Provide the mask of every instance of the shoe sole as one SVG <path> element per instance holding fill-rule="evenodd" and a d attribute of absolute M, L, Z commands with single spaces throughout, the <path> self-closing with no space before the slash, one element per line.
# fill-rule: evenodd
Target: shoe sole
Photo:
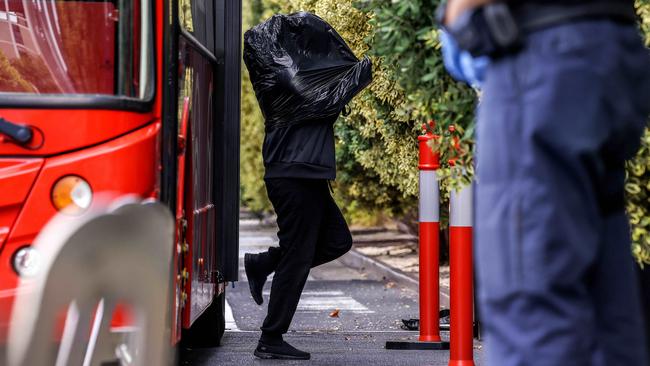
<path fill-rule="evenodd" d="M 254 294 L 255 292 L 251 279 L 252 277 L 249 271 L 250 254 L 246 253 L 248 254 L 245 254 L 244 262 L 245 272 L 248 280 L 249 288 L 252 297 L 254 301 L 257 305 L 262 305 L 263 303 L 263 296 L 261 299 L 257 300 Z"/>
<path fill-rule="evenodd" d="M 272 353 L 268 352 L 262 352 L 255 350 L 254 353 L 255 356 L 261 359 L 274 359 L 295 360 L 309 360 L 310 356 L 303 357 L 299 356 L 293 356 L 281 354 Z"/>

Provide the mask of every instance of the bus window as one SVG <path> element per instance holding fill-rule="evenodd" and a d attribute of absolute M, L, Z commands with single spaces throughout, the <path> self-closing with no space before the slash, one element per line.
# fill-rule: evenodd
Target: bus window
<path fill-rule="evenodd" d="M 107 1 L 8 0 L 0 2 L 0 93 L 53 94 L 92 94 L 115 95 L 137 98 L 148 98 L 153 90 L 152 81 L 153 69 L 151 5 L 148 1 L 115 0 Z"/>
<path fill-rule="evenodd" d="M 181 0 L 178 2 L 179 10 L 179 22 L 182 28 L 189 33 L 200 43 L 211 52 L 215 53 L 214 35 L 215 31 L 214 26 L 214 0 Z"/>

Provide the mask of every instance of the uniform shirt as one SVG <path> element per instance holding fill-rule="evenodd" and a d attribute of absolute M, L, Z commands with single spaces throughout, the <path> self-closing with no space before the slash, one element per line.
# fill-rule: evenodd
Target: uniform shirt
<path fill-rule="evenodd" d="M 587 4 L 609 2 L 626 3 L 633 4 L 635 0 L 511 0 L 510 3 L 515 4 L 531 3 L 544 4 L 552 4 L 556 5 L 565 4 Z"/>
<path fill-rule="evenodd" d="M 513 10 L 517 11 L 521 7 L 528 5 L 537 6 L 542 6 L 547 5 L 555 7 L 556 6 L 578 6 L 602 4 L 606 3 L 620 5 L 629 6 L 630 10 L 630 14 L 634 12 L 634 0 L 507 0 Z"/>
<path fill-rule="evenodd" d="M 532 4 L 567 5 L 590 4 L 602 3 L 606 2 L 627 3 L 633 6 L 635 0 L 510 0 L 509 3 L 515 6 L 521 4 Z"/>

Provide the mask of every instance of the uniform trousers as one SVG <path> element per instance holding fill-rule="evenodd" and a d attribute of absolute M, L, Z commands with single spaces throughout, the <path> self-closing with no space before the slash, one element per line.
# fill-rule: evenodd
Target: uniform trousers
<path fill-rule="evenodd" d="M 567 365 L 584 366 L 648 365 L 637 281 L 631 250 L 629 225 L 624 208 L 625 161 L 635 154 L 650 111 L 650 57 L 635 26 L 602 19 L 581 21 L 552 27 L 529 34 L 521 51 L 494 60 L 488 70 L 478 113 L 476 225 L 475 255 L 479 305 L 485 333 L 488 365 L 496 366 Z"/>

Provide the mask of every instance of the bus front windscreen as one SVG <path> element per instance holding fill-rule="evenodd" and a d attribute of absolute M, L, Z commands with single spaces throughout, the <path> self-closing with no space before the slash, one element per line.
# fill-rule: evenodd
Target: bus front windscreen
<path fill-rule="evenodd" d="M 150 14 L 150 5 L 147 1 L 129 0 L 97 1 L 29 0 L 0 0 L 0 94 L 40 94 L 47 96 L 84 94 L 107 95 L 144 99 L 149 98 L 151 93 L 152 42 Z"/>

